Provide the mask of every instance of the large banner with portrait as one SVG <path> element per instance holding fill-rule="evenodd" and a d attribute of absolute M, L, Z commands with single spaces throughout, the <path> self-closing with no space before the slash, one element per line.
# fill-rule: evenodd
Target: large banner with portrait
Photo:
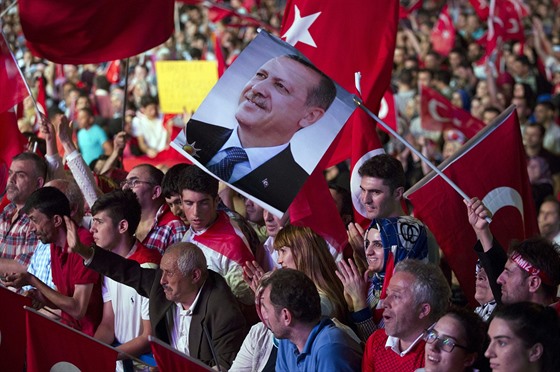
<path fill-rule="evenodd" d="M 344 90 L 310 63 L 301 53 L 288 44 L 265 32 L 261 32 L 244 50 L 212 89 L 181 133 L 172 141 L 172 146 L 192 162 L 226 183 L 243 195 L 254 200 L 266 209 L 279 216 L 286 211 L 309 175 L 314 169 L 355 108 L 351 94 Z"/>

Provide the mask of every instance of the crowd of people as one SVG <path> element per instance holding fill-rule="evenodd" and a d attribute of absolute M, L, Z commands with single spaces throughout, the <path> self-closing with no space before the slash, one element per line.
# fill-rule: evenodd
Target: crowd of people
<path fill-rule="evenodd" d="M 214 60 L 222 55 L 227 67 L 257 34 L 257 28 L 231 16 L 212 23 L 204 5 L 179 4 L 176 33 L 162 45 L 130 60 L 129 72 L 121 60 L 119 74 L 111 74 L 114 64 L 63 66 L 35 57 L 27 49 L 15 7 L 2 16 L 2 31 L 35 97 L 42 88 L 46 94 L 46 116 L 37 114 L 31 98 L 24 100 L 18 126 L 30 139 L 30 147 L 12 159 L 0 213 L 0 283 L 32 298 L 34 306 L 56 319 L 119 350 L 117 371 L 146 370 L 155 363 L 150 353 L 149 335 L 217 370 L 244 371 L 418 371 L 560 371 L 560 303 L 558 299 L 560 269 L 560 3 L 550 0 L 527 0 L 530 16 L 525 18 L 526 42 L 505 42 L 501 67 L 476 64 L 485 53 L 479 42 L 486 28 L 468 1 L 457 1 L 451 12 L 456 32 L 456 44 L 448 56 L 434 53 L 429 36 L 444 2 L 429 0 L 400 23 L 393 63 L 392 82 L 400 132 L 436 165 L 459 149 L 466 138 L 455 132 L 432 132 L 421 127 L 419 85 L 430 86 L 486 124 L 512 103 L 516 105 L 541 235 L 518 242 L 496 240 L 488 222 L 491 213 L 477 197 L 465 201 L 465 212 L 477 238 L 472 254 L 477 255 L 475 299 L 479 306 L 471 309 L 452 295 L 458 285 L 443 274 L 438 242 L 425 224 L 403 211 L 403 193 L 428 171 L 414 155 L 394 139 L 380 133 L 386 152 L 359 165 L 360 201 L 367 215 L 367 226 L 353 222 L 347 162 L 324 171 L 348 234 L 348 249 L 340 253 L 311 228 L 291 225 L 289 212 L 280 217 L 235 192 L 195 165 L 169 163 L 170 142 L 191 116 L 162 115 L 158 106 L 155 64 L 157 60 Z M 231 0 L 225 3 L 240 14 L 250 14 L 276 30 L 280 26 L 283 1 L 263 0 L 246 10 L 243 1 Z M 127 170 L 126 159 L 139 159 Z"/>

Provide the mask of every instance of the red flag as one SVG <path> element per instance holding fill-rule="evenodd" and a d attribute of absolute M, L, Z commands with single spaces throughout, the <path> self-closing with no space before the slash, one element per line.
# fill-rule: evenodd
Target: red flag
<path fill-rule="evenodd" d="M 8 171 L 11 165 L 12 158 L 26 149 L 27 139 L 23 136 L 18 127 L 16 115 L 13 110 L 10 110 L 0 113 L 0 182 L 0 194 L 4 194 L 4 193 L 8 178 Z"/>
<path fill-rule="evenodd" d="M 109 83 L 113 84 L 117 84 L 120 80 L 120 75 L 121 71 L 120 60 L 114 60 L 116 61 L 111 61 L 108 66 L 106 74 L 106 77 Z"/>
<path fill-rule="evenodd" d="M 230 23 L 226 26 L 231 27 L 244 27 L 248 25 L 257 26 L 273 32 L 278 30 L 269 24 L 258 19 L 250 15 L 240 13 L 236 10 L 230 7 L 220 4 L 205 3 L 205 5 L 208 9 L 208 17 L 211 22 L 215 23 L 220 21 L 228 17 L 235 17 L 243 22 L 240 24 L 234 24 Z"/>
<path fill-rule="evenodd" d="M 27 333 L 27 371 L 31 372 L 42 371 L 61 370 L 101 371 L 114 372 L 118 351 L 82 333 L 56 321 L 52 320 L 32 309 L 26 307 Z"/>
<path fill-rule="evenodd" d="M 448 8 L 447 3 L 443 8 L 435 25 L 431 33 L 431 38 L 433 50 L 443 56 L 447 56 L 453 48 L 455 41 L 455 28 L 451 17 Z"/>
<path fill-rule="evenodd" d="M 18 5 L 21 24 L 29 49 L 36 55 L 57 63 L 80 64 L 110 61 L 134 56 L 162 43 L 170 37 L 173 31 L 174 1 L 170 0 L 100 0 L 93 2 L 86 0 L 21 0 Z"/>
<path fill-rule="evenodd" d="M 470 3 L 473 8 L 481 21 L 485 21 L 488 19 L 489 13 L 489 1 L 487 0 L 469 0 Z"/>
<path fill-rule="evenodd" d="M 460 108 L 453 106 L 449 100 L 435 90 L 425 86 L 420 86 L 421 104 L 421 123 L 422 127 L 429 130 L 438 131 L 450 129 L 454 129 L 463 133 L 466 138 L 473 138 L 485 125 L 483 122 L 475 118 L 468 112 Z"/>
<path fill-rule="evenodd" d="M 0 98 L 0 113 L 7 111 L 26 98 L 29 94 L 29 93 L 22 75 L 11 53 L 3 34 L 0 33 Z"/>
<path fill-rule="evenodd" d="M 405 6 L 401 4 L 399 6 L 399 18 L 401 19 L 406 18 L 413 12 L 417 10 L 422 8 L 423 2 L 423 0 L 411 0 L 407 6 Z"/>
<path fill-rule="evenodd" d="M 23 330 L 25 327 L 25 319 L 24 306 L 31 306 L 31 299 L 17 294 L 4 287 L 0 286 L 0 324 L 0 362 L 4 371 L 22 371 L 24 368 L 26 340 L 26 336 Z"/>
<path fill-rule="evenodd" d="M 294 225 L 308 227 L 321 236 L 341 254 L 348 242 L 346 230 L 332 197 L 326 181 L 323 175 L 323 167 L 318 165 L 306 181 L 289 208 L 290 218 L 290 223 Z M 319 206 L 320 213 L 313 213 L 314 209 Z"/>
<path fill-rule="evenodd" d="M 478 197 L 494 213 L 491 229 L 495 237 L 506 247 L 512 239 L 522 239 L 537 235 L 538 231 L 535 208 L 533 202 L 531 188 L 528 178 L 526 160 L 516 112 L 511 106 L 492 124 L 485 128 L 456 154 L 439 166 L 449 178 L 455 182 L 469 197 Z M 430 228 L 458 279 L 468 299 L 474 299 L 474 273 L 476 258 L 473 248 L 476 241 L 476 235 L 468 222 L 466 208 L 460 195 L 432 172 L 404 194 L 413 203 L 415 216 L 420 219 Z"/>
<path fill-rule="evenodd" d="M 490 14 L 489 25 L 488 24 L 489 30 L 488 37 L 492 39 L 491 31 L 492 27 L 497 37 L 501 36 L 503 41 L 513 40 L 522 42 L 525 41 L 524 29 L 521 18 L 527 14 L 526 11 L 517 0 L 502 0 L 496 2 L 493 16 Z"/>
<path fill-rule="evenodd" d="M 392 91 L 389 87 L 386 91 L 381 101 L 378 117 L 386 123 L 390 127 L 394 130 L 398 132 L 397 119 L 398 115 L 396 110 L 394 98 Z M 380 130 L 389 133 L 384 127 L 380 127 Z"/>
<path fill-rule="evenodd" d="M 282 38 L 293 45 L 312 61 L 315 65 L 348 91 L 355 92 L 355 72 L 361 72 L 361 95 L 366 106 L 373 112 L 378 112 L 381 99 L 390 83 L 397 27 L 399 3 L 395 1 L 373 0 L 367 2 L 356 0 L 341 1 L 333 0 L 316 1 L 306 0 L 289 0 L 286 5 L 281 32 Z M 342 130 L 329 151 L 330 159 L 326 162 L 329 167 L 351 157 L 353 172 L 352 178 L 357 179 L 357 166 L 372 156 L 371 150 L 382 148 L 375 130 L 375 123 L 361 110 L 356 110 Z"/>
<path fill-rule="evenodd" d="M 214 43 L 214 48 L 216 60 L 217 61 L 218 77 L 221 77 L 224 73 L 226 68 L 226 64 L 221 45 L 221 38 L 218 34 L 217 32 L 213 32 L 212 35 L 212 39 Z"/>
<path fill-rule="evenodd" d="M 153 337 L 149 336 L 151 348 L 158 367 L 161 372 L 200 372 L 215 371 L 199 361 L 184 354 L 172 348 L 168 345 Z"/>

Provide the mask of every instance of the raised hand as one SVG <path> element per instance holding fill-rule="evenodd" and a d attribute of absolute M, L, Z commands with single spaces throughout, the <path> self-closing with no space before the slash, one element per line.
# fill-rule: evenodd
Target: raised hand
<path fill-rule="evenodd" d="M 255 261 L 247 261 L 243 269 L 243 280 L 247 283 L 254 293 L 256 293 L 261 279 L 265 273 L 264 269 Z"/>
<path fill-rule="evenodd" d="M 362 274 L 361 274 L 354 262 L 349 258 L 347 263 L 342 259 L 338 264 L 338 269 L 335 273 L 343 284 L 345 297 L 349 307 L 353 311 L 358 311 L 367 307 L 367 292 L 369 284 L 368 278 L 370 273 L 368 269 Z"/>

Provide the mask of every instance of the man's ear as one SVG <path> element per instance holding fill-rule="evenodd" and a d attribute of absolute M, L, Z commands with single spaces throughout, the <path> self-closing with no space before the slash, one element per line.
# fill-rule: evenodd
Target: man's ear
<path fill-rule="evenodd" d="M 196 283 L 200 281 L 202 277 L 202 273 L 201 269 L 198 268 L 194 268 L 191 274 L 193 282 Z"/>
<path fill-rule="evenodd" d="M 398 200 L 402 199 L 404 192 L 404 187 L 397 187 L 393 192 L 393 197 Z"/>
<path fill-rule="evenodd" d="M 306 110 L 306 114 L 304 116 L 299 122 L 299 126 L 300 128 L 304 128 L 309 126 L 317 122 L 324 115 L 325 111 L 325 110 L 319 107 L 311 107 Z"/>
<path fill-rule="evenodd" d="M 280 321 L 285 325 L 283 326 L 289 326 L 291 323 L 292 325 L 293 318 L 292 320 L 292 315 L 288 309 L 286 308 L 282 308 L 279 313 L 280 317 Z"/>
<path fill-rule="evenodd" d="M 538 289 L 541 288 L 542 281 L 540 277 L 536 275 L 530 275 L 528 278 L 528 280 L 529 292 L 533 293 L 537 292 Z"/>
<path fill-rule="evenodd" d="M 129 226 L 128 221 L 124 219 L 122 219 L 118 224 L 118 230 L 121 234 L 127 231 Z"/>
<path fill-rule="evenodd" d="M 37 180 L 37 188 L 39 188 L 43 187 L 45 183 L 45 179 L 42 177 L 38 177 Z"/>
<path fill-rule="evenodd" d="M 64 222 L 64 220 L 62 216 L 58 215 L 54 215 L 53 218 L 53 220 L 55 227 L 60 227 Z"/>
<path fill-rule="evenodd" d="M 153 194 L 152 199 L 157 199 L 161 196 L 162 192 L 162 189 L 160 185 L 155 185 L 153 189 Z"/>
<path fill-rule="evenodd" d="M 431 311 L 431 307 L 429 303 L 423 303 L 419 305 L 419 312 L 418 317 L 419 319 L 423 319 L 429 316 Z"/>

